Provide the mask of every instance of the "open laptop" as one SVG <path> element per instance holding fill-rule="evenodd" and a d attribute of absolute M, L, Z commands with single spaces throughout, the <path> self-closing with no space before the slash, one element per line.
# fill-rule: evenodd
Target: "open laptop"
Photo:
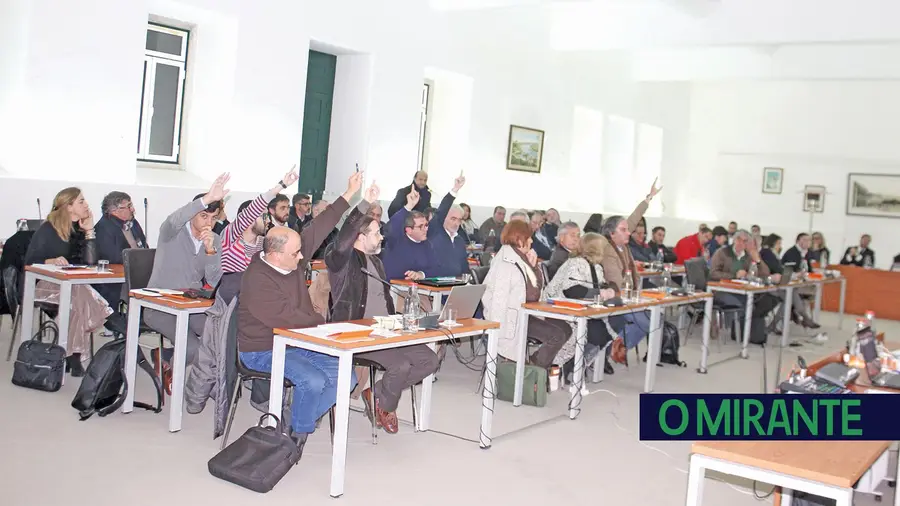
<path fill-rule="evenodd" d="M 454 286 L 451 290 L 447 300 L 443 305 L 438 321 L 443 321 L 447 319 L 448 310 L 452 309 L 456 310 L 455 320 L 472 318 L 479 304 L 486 289 L 486 285 L 465 285 L 463 286 Z"/>
<path fill-rule="evenodd" d="M 780 280 L 779 286 L 786 286 L 791 282 L 793 273 L 793 266 L 788 265 L 783 268 L 782 276 Z"/>
<path fill-rule="evenodd" d="M 900 374 L 893 372 L 881 372 L 880 361 L 878 355 L 876 337 L 871 327 L 866 327 L 857 331 L 857 341 L 864 360 L 866 364 L 866 372 L 870 381 L 873 386 L 895 389 L 900 389 Z"/>

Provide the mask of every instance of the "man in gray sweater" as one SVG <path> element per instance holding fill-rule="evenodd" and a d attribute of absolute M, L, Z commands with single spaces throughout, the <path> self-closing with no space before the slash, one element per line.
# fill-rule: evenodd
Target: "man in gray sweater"
<path fill-rule="evenodd" d="M 215 287 L 222 277 L 220 258 L 221 250 L 221 238 L 211 230 L 219 203 L 229 191 L 224 188 L 230 177 L 226 172 L 217 178 L 207 193 L 199 195 L 191 202 L 171 214 L 160 226 L 155 259 L 148 287 L 153 288 L 176 289 Z M 176 337 L 176 316 L 151 309 L 144 309 L 144 320 L 146 324 L 173 342 Z M 189 317 L 186 348 L 186 364 L 190 365 L 195 362 L 206 318 L 206 314 L 194 314 Z M 169 365 L 172 355 L 171 349 L 162 350 L 163 382 L 167 392 L 171 391 L 171 369 Z M 151 356 L 155 364 L 160 364 L 160 350 L 154 350 Z"/>

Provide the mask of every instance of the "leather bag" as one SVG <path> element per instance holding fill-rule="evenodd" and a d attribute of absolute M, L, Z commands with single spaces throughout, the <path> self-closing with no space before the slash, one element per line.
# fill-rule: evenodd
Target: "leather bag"
<path fill-rule="evenodd" d="M 33 338 L 22 343 L 19 348 L 13 370 L 12 383 L 17 386 L 50 392 L 56 392 L 61 388 L 65 371 L 66 349 L 58 345 L 58 327 L 54 321 L 46 321 L 41 326 Z M 53 339 L 51 343 L 42 342 L 42 337 L 45 332 L 53 333 Z"/>
<path fill-rule="evenodd" d="M 270 491 L 300 459 L 301 452 L 296 442 L 285 433 L 281 420 L 270 412 L 261 416 L 257 426 L 251 428 L 208 461 L 209 473 L 216 477 L 254 491 L 264 493 Z M 268 417 L 276 419 L 276 427 L 265 426 L 265 422 Z"/>

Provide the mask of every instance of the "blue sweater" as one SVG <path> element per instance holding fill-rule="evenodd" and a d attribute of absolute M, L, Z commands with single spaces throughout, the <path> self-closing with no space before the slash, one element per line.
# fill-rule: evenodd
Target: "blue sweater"
<path fill-rule="evenodd" d="M 449 235 L 441 224 L 434 224 L 440 232 L 429 238 L 429 242 L 433 250 L 434 256 L 438 266 L 437 271 L 439 272 L 438 276 L 452 276 L 457 277 L 469 271 L 467 245 L 463 232 L 460 228 L 457 235 L 452 242 Z"/>
<path fill-rule="evenodd" d="M 427 240 L 420 243 L 413 242 L 406 234 L 404 223 L 409 211 L 403 206 L 390 218 L 388 225 L 390 239 L 387 247 L 382 256 L 386 276 L 390 279 L 404 279 L 406 271 L 423 271 L 426 277 L 455 276 L 467 271 L 465 239 L 458 235 L 453 247 L 461 246 L 463 264 L 458 263 L 454 253 L 449 252 L 450 240 L 443 228 L 443 221 L 456 198 L 449 192 L 443 199 L 430 224 Z"/>

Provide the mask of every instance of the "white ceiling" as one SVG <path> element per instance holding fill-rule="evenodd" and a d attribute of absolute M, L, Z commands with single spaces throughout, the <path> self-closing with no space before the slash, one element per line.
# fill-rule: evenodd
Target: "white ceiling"
<path fill-rule="evenodd" d="M 481 9 L 539 10 L 542 25 L 532 27 L 536 33 L 549 33 L 547 44 L 556 51 L 626 52 L 632 57 L 634 78 L 640 80 L 796 79 L 900 79 L 900 0 L 430 0 L 433 9 L 444 11 L 477 11 Z M 510 16 L 511 20 L 521 21 L 522 17 Z"/>

